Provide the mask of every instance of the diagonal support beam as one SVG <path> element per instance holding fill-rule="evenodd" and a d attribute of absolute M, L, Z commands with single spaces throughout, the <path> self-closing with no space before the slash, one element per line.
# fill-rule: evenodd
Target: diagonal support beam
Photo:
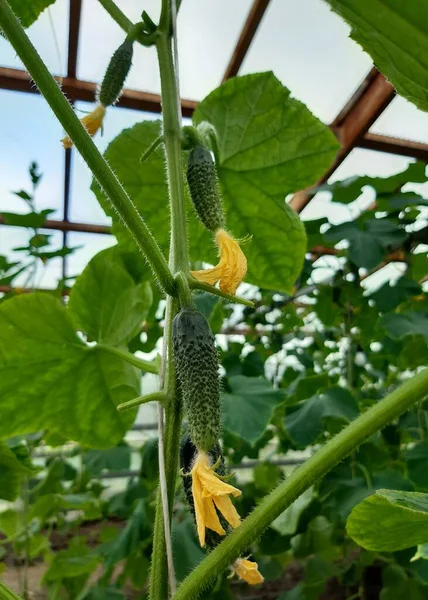
<path fill-rule="evenodd" d="M 255 34 L 267 9 L 271 0 L 254 0 L 236 46 L 226 70 L 223 78 L 223 82 L 237 75 L 255 35 Z"/>
<path fill-rule="evenodd" d="M 394 88 L 377 69 L 373 68 L 368 76 L 330 126 L 342 146 L 332 164 L 315 185 L 308 189 L 296 193 L 290 202 L 290 206 L 299 213 L 307 206 L 315 194 L 318 186 L 327 181 L 331 175 L 345 159 L 355 147 L 360 145 L 371 126 L 395 96 Z"/>
<path fill-rule="evenodd" d="M 157 113 L 161 113 L 161 101 L 159 95 L 125 88 L 116 106 L 142 111 Z M 94 102 L 98 84 L 68 77 L 62 78 L 57 76 L 56 79 L 61 86 L 61 88 L 70 101 L 81 101 Z M 23 70 L 10 68 L 0 67 L 0 89 L 4 89 L 37 94 L 39 93 L 27 72 Z M 199 102 L 193 100 L 181 99 L 182 115 L 190 118 Z"/>

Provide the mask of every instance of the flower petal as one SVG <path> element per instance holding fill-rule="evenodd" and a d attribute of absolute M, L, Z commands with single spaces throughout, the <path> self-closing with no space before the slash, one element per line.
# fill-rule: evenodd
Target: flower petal
<path fill-rule="evenodd" d="M 192 493 L 194 501 L 195 515 L 196 519 L 197 531 L 199 539 L 200 545 L 203 547 L 205 544 L 205 505 L 204 501 L 202 497 L 202 486 L 200 481 L 198 477 L 192 476 Z"/>
<path fill-rule="evenodd" d="M 221 272 L 222 270 L 220 264 L 215 267 L 203 270 L 191 271 L 191 275 L 197 279 L 201 281 L 210 285 L 215 285 L 219 280 L 221 276 Z"/>
<path fill-rule="evenodd" d="M 232 567 L 240 579 L 244 580 L 251 585 L 256 585 L 261 583 L 265 580 L 258 570 L 258 563 L 244 559 L 238 558 L 235 562 Z"/>
<path fill-rule="evenodd" d="M 235 507 L 228 496 L 215 496 L 213 499 L 215 505 L 220 512 L 223 516 L 233 528 L 237 528 L 241 522 L 240 517 Z"/>
<path fill-rule="evenodd" d="M 216 233 L 216 242 L 220 250 L 222 273 L 220 280 L 220 289 L 225 292 L 230 294 L 235 295 L 237 288 L 244 278 L 247 270 L 247 260 L 238 242 L 228 234 L 225 230 L 219 229 Z"/>
<path fill-rule="evenodd" d="M 214 506 L 212 498 L 204 498 L 203 502 L 204 502 L 205 527 L 214 531 L 220 535 L 224 535 L 226 533 L 221 525 L 219 518 Z"/>
<path fill-rule="evenodd" d="M 91 137 L 95 135 L 102 125 L 106 110 L 106 109 L 103 105 L 99 104 L 93 111 L 86 115 L 81 119 L 81 122 Z M 70 149 L 73 145 L 73 143 L 69 137 L 70 136 L 65 136 L 61 141 L 65 149 Z"/>

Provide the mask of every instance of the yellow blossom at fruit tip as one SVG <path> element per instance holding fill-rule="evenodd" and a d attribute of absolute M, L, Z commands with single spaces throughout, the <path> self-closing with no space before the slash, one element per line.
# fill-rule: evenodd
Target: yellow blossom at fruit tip
<path fill-rule="evenodd" d="M 106 109 L 103 105 L 99 104 L 93 111 L 83 117 L 81 120 L 82 125 L 84 126 L 90 136 L 93 137 L 101 127 L 102 125 L 106 110 Z M 70 138 L 66 135 L 61 141 L 65 149 L 69 149 L 74 145 Z"/>
<path fill-rule="evenodd" d="M 208 528 L 223 536 L 226 533 L 221 524 L 216 509 L 218 510 L 230 525 L 234 528 L 238 527 L 240 523 L 240 517 L 231 501 L 229 495 L 236 497 L 241 495 L 241 491 L 234 487 L 226 483 L 215 473 L 214 468 L 211 464 L 210 457 L 205 452 L 199 452 L 191 470 L 192 482 L 192 491 L 194 502 L 197 530 L 200 543 L 202 547 L 205 545 L 205 529 Z"/>
<path fill-rule="evenodd" d="M 251 585 L 256 585 L 264 582 L 264 578 L 260 573 L 258 569 L 258 564 L 254 562 L 247 559 L 240 558 L 235 561 L 232 567 L 233 571 L 237 574 L 240 579 L 246 582 Z"/>
<path fill-rule="evenodd" d="M 215 235 L 216 243 L 219 249 L 220 257 L 220 261 L 215 267 L 203 270 L 193 271 L 191 272 L 194 277 L 203 282 L 214 286 L 219 281 L 220 290 L 231 295 L 235 295 L 237 288 L 244 278 L 247 270 L 247 260 L 238 242 L 223 229 L 218 229 Z"/>

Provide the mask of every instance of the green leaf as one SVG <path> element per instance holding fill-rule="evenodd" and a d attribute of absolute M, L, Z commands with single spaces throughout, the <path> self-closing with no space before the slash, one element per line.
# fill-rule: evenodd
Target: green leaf
<path fill-rule="evenodd" d="M 119 442 L 133 421 L 134 413 L 118 413 L 115 406 L 140 394 L 139 378 L 134 368 L 119 358 L 96 348 L 89 348 L 77 337 L 67 310 L 59 300 L 48 294 L 34 293 L 13 297 L 0 305 L 0 346 L 2 350 L 0 357 L 0 436 L 8 436 L 48 429 L 58 430 L 67 437 L 90 447 L 107 447 Z"/>
<path fill-rule="evenodd" d="M 104 450 L 91 450 L 84 454 L 83 459 L 83 463 L 86 467 L 92 476 L 98 475 L 105 471 L 118 471 L 128 469 L 130 468 L 131 452 L 131 448 L 126 445 L 122 445 Z"/>
<path fill-rule="evenodd" d="M 146 318 L 152 302 L 152 292 L 149 282 L 136 283 L 126 269 L 118 253 L 109 251 L 97 254 L 89 263 L 77 280 L 71 291 L 68 307 L 77 327 L 86 333 L 90 338 L 99 342 L 118 346 L 129 342 L 141 329 L 142 323 Z"/>
<path fill-rule="evenodd" d="M 7 446 L 4 442 L 0 441 L 0 498 L 4 500 L 13 501 L 19 495 L 21 486 L 23 479 L 31 475 L 34 471 L 21 460 L 20 461 L 15 452 Z"/>
<path fill-rule="evenodd" d="M 407 600 L 425 600 L 426 594 L 425 589 L 420 587 L 415 579 L 410 579 L 407 574 L 404 568 L 395 564 L 389 564 L 382 572 L 382 577 L 383 585 L 382 590 L 379 596 L 379 600 L 402 600 L 404 597 Z"/>
<path fill-rule="evenodd" d="M 79 543 L 79 538 L 73 538 L 73 545 L 65 550 L 61 550 L 55 553 L 51 563 L 43 578 L 45 582 L 50 582 L 64 579 L 77 577 L 83 575 L 88 575 L 94 571 L 99 562 L 99 556 L 92 552 L 84 543 Z"/>
<path fill-rule="evenodd" d="M 304 229 L 298 217 L 285 203 L 285 195 L 308 186 L 328 167 L 337 149 L 337 142 L 327 127 L 314 118 L 304 106 L 290 97 L 288 92 L 270 72 L 251 76 L 239 77 L 219 88 L 200 104 L 195 116 L 196 122 L 208 119 L 217 127 L 219 139 L 218 173 L 223 194 L 228 229 L 239 239 L 251 235 L 251 240 L 243 247 L 248 259 L 248 282 L 263 287 L 289 292 L 300 271 L 306 248 Z M 124 131 L 109 145 L 105 155 L 165 252 L 169 245 L 169 211 L 163 152 L 158 149 L 142 165 L 139 158 L 160 134 L 160 122 L 144 122 Z M 216 265 L 217 255 L 212 238 L 197 220 L 192 205 L 187 202 L 191 261 L 204 261 Z M 104 209 L 113 219 L 113 231 L 120 241 L 130 246 L 130 236 L 118 219 L 98 185 L 94 181 L 92 188 Z M 228 130 L 224 126 L 224 102 L 227 102 Z M 266 165 L 266 156 L 271 156 L 271 162 Z"/>
<path fill-rule="evenodd" d="M 403 313 L 391 313 L 383 315 L 380 322 L 392 339 L 401 339 L 410 335 L 422 335 L 428 342 L 428 311 L 422 311 L 418 312 L 410 311 Z"/>
<path fill-rule="evenodd" d="M 368 550 L 392 552 L 427 542 L 428 538 L 428 495 L 416 492 L 407 492 L 391 490 L 379 490 L 373 495 L 368 497 L 355 507 L 347 520 L 347 527 L 348 535 L 354 539 L 357 543 Z"/>
<path fill-rule="evenodd" d="M 344 180 L 335 182 L 331 184 L 324 184 L 318 189 L 332 192 L 332 201 L 347 204 L 357 199 L 365 186 L 371 186 L 376 192 L 379 200 L 382 195 L 396 193 L 402 186 L 408 182 L 422 183 L 426 181 L 426 177 L 425 173 L 426 165 L 423 161 L 418 161 L 410 164 L 407 168 L 400 172 L 385 178 L 365 176 L 353 176 Z"/>
<path fill-rule="evenodd" d="M 261 436 L 272 416 L 274 408 L 284 399 L 283 391 L 274 389 L 266 380 L 237 375 L 228 378 L 227 382 L 229 391 L 222 396 L 224 427 L 252 444 Z"/>
<path fill-rule="evenodd" d="M 311 487 L 300 496 L 282 513 L 273 521 L 271 526 L 282 535 L 293 535 L 296 533 L 300 517 L 303 512 L 309 505 L 312 501 L 313 497 L 313 488 Z"/>
<path fill-rule="evenodd" d="M 428 492 L 428 471 L 427 467 L 428 461 L 428 443 L 427 441 L 416 444 L 405 452 L 404 456 L 407 462 L 407 470 L 408 476 L 415 485 L 417 490 Z M 428 542 L 428 537 L 426 541 Z"/>
<path fill-rule="evenodd" d="M 353 0 L 325 0 L 351 27 L 351 37 L 362 46 L 364 50 L 370 54 L 376 66 L 386 77 L 396 89 L 398 93 L 422 110 L 428 111 L 428 32 L 426 26 L 426 0 L 413 0 L 407 3 L 400 0 L 361 0 L 357 3 Z"/>
<path fill-rule="evenodd" d="M 28 227 L 35 228 L 35 229 L 43 227 L 46 221 L 47 216 L 53 212 L 55 212 L 54 210 L 46 209 L 39 213 L 33 212 L 26 214 L 21 214 L 6 212 L 2 212 L 0 213 L 4 220 L 7 225 L 15 226 Z"/>
<path fill-rule="evenodd" d="M 310 113 L 304 105 L 290 97 L 290 93 L 270 71 L 231 79 L 215 90 L 201 102 L 194 115 L 196 125 L 206 120 L 215 127 L 217 134 L 216 154 L 218 174 L 223 195 L 228 227 L 237 237 L 252 236 L 251 242 L 245 249 L 248 259 L 248 281 L 260 286 L 290 292 L 302 266 L 306 242 L 303 226 L 293 211 L 285 202 L 285 195 L 303 189 L 314 183 L 332 161 L 338 149 L 337 142 L 324 125 Z"/>
<path fill-rule="evenodd" d="M 369 297 L 373 299 L 380 310 L 384 312 L 394 310 L 397 306 L 410 297 L 421 293 L 421 288 L 419 284 L 413 280 L 402 276 L 393 286 L 388 282 L 384 283 L 381 287 L 369 296 Z"/>
<path fill-rule="evenodd" d="M 9 3 L 13 11 L 20 21 L 21 25 L 25 28 L 29 27 L 47 7 L 53 4 L 56 0 L 31 0 L 30 2 L 27 0 L 8 0 Z"/>
<path fill-rule="evenodd" d="M 305 447 L 315 441 L 322 432 L 324 427 L 323 423 L 323 419 L 327 417 L 332 417 L 347 421 L 353 420 L 359 414 L 358 405 L 355 399 L 349 391 L 343 388 L 337 387 L 332 387 L 324 393 L 317 395 L 297 404 L 287 408 L 287 413 L 285 419 L 285 426 L 291 438 L 298 446 Z"/>
<path fill-rule="evenodd" d="M 172 535 L 173 552 L 176 575 L 178 581 L 182 581 L 199 563 L 203 559 L 205 555 L 196 538 L 195 531 L 195 526 L 192 518 L 189 516 L 180 522 L 176 519 L 173 520 Z"/>

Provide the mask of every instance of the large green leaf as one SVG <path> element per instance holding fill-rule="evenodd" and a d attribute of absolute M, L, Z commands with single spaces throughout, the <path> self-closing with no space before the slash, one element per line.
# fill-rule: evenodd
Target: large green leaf
<path fill-rule="evenodd" d="M 428 538 L 428 495 L 423 493 L 388 490 L 378 490 L 375 494 L 365 499 L 353 509 L 347 521 L 347 530 L 349 535 L 360 545 L 369 550 L 378 551 L 387 551 L 392 552 L 427 542 Z"/>
<path fill-rule="evenodd" d="M 26 28 L 30 26 L 47 7 L 53 4 L 56 0 L 7 0 L 16 16 L 18 17 L 22 26 Z"/>
<path fill-rule="evenodd" d="M 263 287 L 276 288 L 289 292 L 300 271 L 303 261 L 306 241 L 303 227 L 297 216 L 285 202 L 285 196 L 313 184 L 331 163 L 338 148 L 338 144 L 329 130 L 301 103 L 291 97 L 288 89 L 282 86 L 271 72 L 266 72 L 234 78 L 219 87 L 200 103 L 194 115 L 194 123 L 208 122 L 215 126 L 219 142 L 215 147 L 218 172 L 227 218 L 227 225 L 236 236 L 252 235 L 251 243 L 246 247 L 249 266 L 248 280 Z"/>
<path fill-rule="evenodd" d="M 321 394 L 316 395 L 288 408 L 285 420 L 285 425 L 288 432 L 293 441 L 299 446 L 304 447 L 314 442 L 323 430 L 323 419 L 327 417 L 332 417 L 341 419 L 349 422 L 355 418 L 359 413 L 357 401 L 348 390 L 338 387 L 333 387 Z"/>
<path fill-rule="evenodd" d="M 228 227 L 234 235 L 241 238 L 250 235 L 252 239 L 243 247 L 248 259 L 248 272 L 246 281 L 262 287 L 290 291 L 300 271 L 306 247 L 304 229 L 296 214 L 285 203 L 285 195 L 312 184 L 329 165 L 337 149 L 337 142 L 327 127 L 320 122 L 299 102 L 290 98 L 289 93 L 270 72 L 250 76 L 236 78 L 216 90 L 201 103 L 195 115 L 195 121 L 209 120 L 218 130 L 219 148 L 217 159 L 219 179 L 223 194 Z M 153 232 L 164 252 L 168 250 L 170 227 L 163 152 L 159 149 L 141 164 L 140 157 L 160 134 L 160 122 L 144 122 L 122 132 L 108 147 L 105 156 Z M 190 258 L 194 261 L 205 261 L 215 265 L 217 259 L 212 237 L 196 219 L 193 209 L 188 201 Z M 113 219 L 113 231 L 120 241 L 130 245 L 129 233 L 119 221 L 99 186 L 94 182 L 92 188 L 105 210 Z"/>
<path fill-rule="evenodd" d="M 19 459 L 19 455 L 6 445 L 4 442 L 0 441 L 0 498 L 4 500 L 13 501 L 19 494 L 22 480 L 30 475 L 34 472 L 25 462 Z"/>
<path fill-rule="evenodd" d="M 401 95 L 424 111 L 428 110 L 428 42 L 427 9 L 426 0 L 414 0 L 406 2 L 402 0 L 347 0 L 325 0 L 351 27 L 351 37 L 361 45 L 372 57 L 376 66 L 387 78 Z"/>
<path fill-rule="evenodd" d="M 152 292 L 149 282 L 142 282 L 137 284 L 127 271 L 118 252 L 112 252 L 113 248 L 98 254 L 92 259 L 83 272 L 78 278 L 71 292 L 68 307 L 78 328 L 82 330 L 91 338 L 105 344 L 118 345 L 124 344 L 132 339 L 138 333 L 152 303 Z M 135 254 L 136 259 L 140 258 Z"/>
<path fill-rule="evenodd" d="M 262 435 L 272 415 L 274 409 L 284 398 L 283 391 L 274 389 L 265 379 L 237 375 L 228 378 L 227 382 L 230 391 L 222 396 L 224 427 L 252 444 Z"/>
<path fill-rule="evenodd" d="M 0 436 L 10 436 L 40 430 L 51 429 L 90 447 L 107 447 L 119 442 L 133 421 L 134 413 L 117 413 L 116 405 L 139 395 L 139 381 L 135 369 L 121 359 L 96 348 L 89 348 L 78 338 L 67 310 L 57 298 L 43 292 L 13 297 L 0 305 L 0 409 L 2 416 L 0 423 Z"/>

